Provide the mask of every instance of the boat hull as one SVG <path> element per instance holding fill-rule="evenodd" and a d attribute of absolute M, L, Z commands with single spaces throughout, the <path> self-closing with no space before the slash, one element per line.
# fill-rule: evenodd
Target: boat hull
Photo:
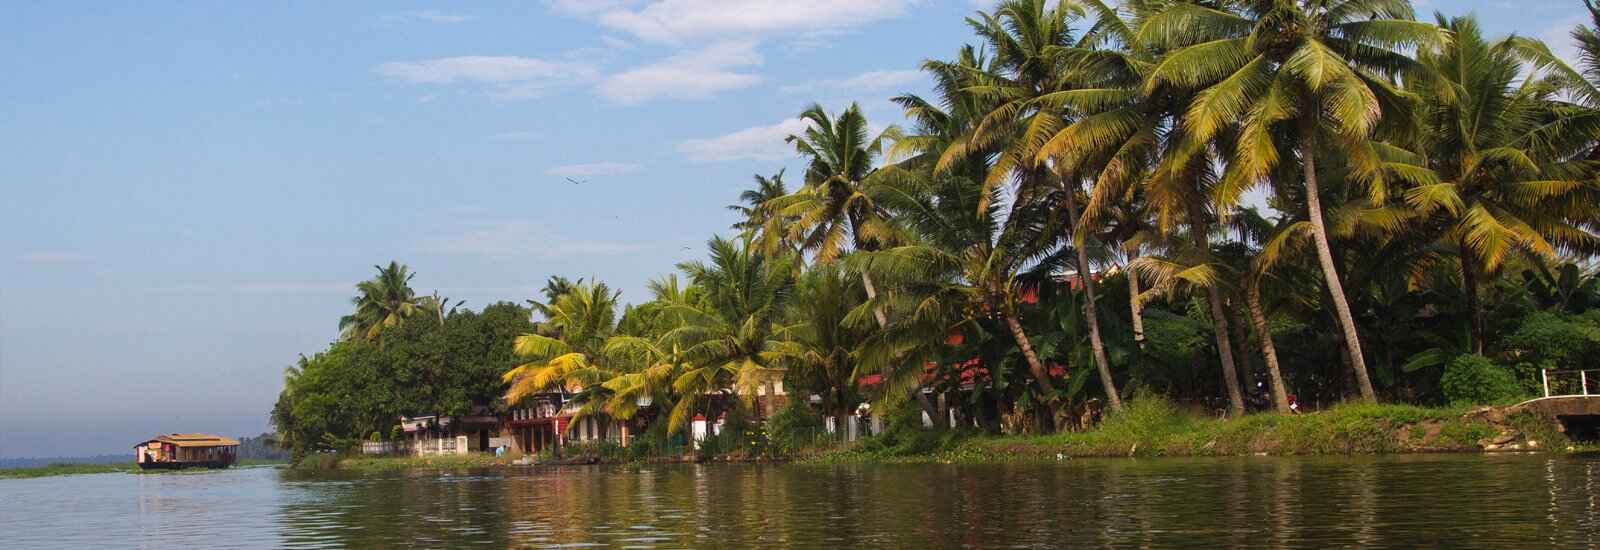
<path fill-rule="evenodd" d="M 232 462 L 222 461 L 195 461 L 177 462 L 144 462 L 138 464 L 141 469 L 148 470 L 174 470 L 188 468 L 208 468 L 215 469 L 226 468 L 230 466 Z"/>

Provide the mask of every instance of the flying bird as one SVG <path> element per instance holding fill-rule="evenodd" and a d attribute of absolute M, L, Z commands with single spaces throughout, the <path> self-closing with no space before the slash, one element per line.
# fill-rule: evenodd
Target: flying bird
<path fill-rule="evenodd" d="M 583 184 L 588 183 L 588 180 L 578 180 L 571 177 L 564 178 L 569 182 L 575 185 L 579 185 Z"/>

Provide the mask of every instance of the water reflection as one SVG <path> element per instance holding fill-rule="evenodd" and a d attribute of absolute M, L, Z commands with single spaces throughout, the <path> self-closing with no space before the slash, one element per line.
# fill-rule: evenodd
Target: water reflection
<path fill-rule="evenodd" d="M 103 475 L 0 481 L 0 531 L 8 548 L 103 546 L 296 548 L 485 546 L 498 548 L 617 547 L 902 547 L 950 548 L 1167 547 L 1581 547 L 1600 541 L 1600 459 L 1539 456 L 1418 456 L 1380 458 L 1271 458 L 1072 461 L 1055 465 L 810 467 L 729 465 L 626 468 L 535 468 L 442 474 L 304 475 L 269 468 L 168 475 Z"/>

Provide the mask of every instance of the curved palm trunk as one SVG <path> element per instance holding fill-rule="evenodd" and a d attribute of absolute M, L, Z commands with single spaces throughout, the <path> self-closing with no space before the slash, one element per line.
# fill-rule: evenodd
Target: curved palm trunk
<path fill-rule="evenodd" d="M 1464 237 L 1461 242 L 1459 255 L 1463 277 L 1463 290 L 1470 319 L 1470 335 L 1474 352 L 1481 355 L 1484 350 L 1484 324 L 1482 310 L 1478 295 L 1476 256 L 1468 246 Z"/>
<path fill-rule="evenodd" d="M 1008 309 L 1004 315 L 1005 320 L 1014 338 L 1018 344 L 1029 366 L 1030 372 L 1045 392 L 1053 395 L 1056 391 L 1050 379 L 1048 371 L 1036 354 L 1016 314 Z M 1052 398 L 1045 400 L 1041 400 L 1048 415 L 1048 426 L 1054 426 L 1056 414 L 1056 399 Z"/>
<path fill-rule="evenodd" d="M 1230 316 L 1229 323 L 1234 341 L 1237 345 L 1238 352 L 1237 357 L 1241 383 L 1248 407 L 1250 394 L 1258 384 L 1249 347 L 1248 333 L 1246 327 L 1246 323 L 1239 318 Z"/>
<path fill-rule="evenodd" d="M 1244 403 L 1239 384 L 1239 380 L 1231 342 L 1232 338 L 1220 291 L 1215 285 L 1206 287 L 1210 313 L 1213 324 L 1214 340 L 1218 350 L 1223 372 L 1223 381 L 1229 401 L 1229 415 L 1236 417 L 1244 414 Z M 1196 220 L 1194 227 L 1196 245 L 1209 254 L 1210 248 L 1208 229 L 1208 224 Z"/>
<path fill-rule="evenodd" d="M 943 428 L 943 423 L 939 418 L 937 406 L 924 394 L 920 385 L 911 390 L 911 398 L 918 403 L 923 410 L 930 418 L 935 428 Z M 874 282 L 869 274 L 864 269 L 861 275 L 864 288 L 869 301 L 875 300 L 877 294 Z M 879 305 L 874 307 L 873 312 L 880 329 L 885 329 L 887 325 L 887 317 L 883 308 Z M 885 384 L 887 382 L 890 372 L 886 370 L 882 374 Z"/>
<path fill-rule="evenodd" d="M 1130 305 L 1132 325 L 1135 343 L 1141 352 L 1145 350 L 1145 337 L 1142 316 L 1142 305 L 1139 300 L 1139 295 L 1141 291 L 1138 274 L 1129 266 L 1127 274 L 1130 297 Z M 1137 259 L 1139 254 L 1137 248 L 1130 248 L 1127 252 L 1130 266 L 1133 261 Z"/>
<path fill-rule="evenodd" d="M 1093 280 L 1089 270 L 1089 263 L 1086 251 L 1083 246 L 1075 244 L 1078 276 L 1083 285 L 1086 299 L 1083 308 L 1083 313 L 1089 327 L 1091 347 L 1098 374 L 1106 393 L 1112 412 L 1121 412 L 1123 408 L 1120 396 L 1109 368 L 1109 363 L 1106 356 L 1097 315 L 1096 300 Z M 1075 232 L 1077 227 L 1078 213 L 1076 205 L 1074 189 L 1062 181 L 1065 192 L 1065 200 L 1068 211 L 1069 223 Z"/>
<path fill-rule="evenodd" d="M 1308 121 L 1301 124 L 1301 151 L 1309 221 L 1312 226 L 1320 266 L 1332 299 L 1353 373 L 1363 400 L 1376 403 L 1376 397 L 1365 364 L 1355 324 L 1333 258 L 1321 210 L 1318 184 L 1315 172 L 1315 150 L 1316 142 L 1315 131 Z"/>
<path fill-rule="evenodd" d="M 1277 412 L 1285 414 L 1290 413 L 1286 390 L 1281 373 L 1275 348 L 1261 303 L 1260 288 L 1260 279 L 1251 275 L 1247 281 L 1247 302 L 1252 324 L 1260 343 L 1267 369 L 1274 407 Z"/>

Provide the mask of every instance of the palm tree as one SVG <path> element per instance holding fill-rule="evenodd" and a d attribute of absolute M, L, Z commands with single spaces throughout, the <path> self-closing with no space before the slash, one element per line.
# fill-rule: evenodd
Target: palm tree
<path fill-rule="evenodd" d="M 996 159 L 983 183 L 986 190 L 1011 181 L 1017 181 L 1013 201 L 1056 200 L 1065 208 L 1077 253 L 1076 272 L 1084 290 L 1083 314 L 1089 327 L 1092 356 L 1113 412 L 1123 408 L 1111 373 L 1096 311 L 1095 283 L 1087 252 L 1087 236 L 1078 229 L 1078 176 L 1060 166 L 1052 166 L 1039 156 L 1042 144 L 1071 121 L 1050 97 L 1075 85 L 1071 78 L 1063 78 L 1061 49 L 1074 45 L 1068 23 L 1076 8 L 1074 3 L 1058 2 L 1052 8 L 1047 0 L 1008 0 L 995 7 L 992 14 L 981 12 L 967 23 L 994 53 L 996 71 L 978 76 L 979 83 L 972 87 L 975 93 L 997 100 L 994 108 L 983 117 L 968 142 L 968 150 L 997 150 Z M 1052 188 L 1051 179 L 1060 186 Z"/>
<path fill-rule="evenodd" d="M 1389 82 L 1402 73 L 1420 74 L 1421 68 L 1403 52 L 1407 48 L 1440 44 L 1446 35 L 1433 25 L 1414 21 L 1409 0 L 1253 0 L 1233 3 L 1239 10 L 1231 11 L 1203 3 L 1175 3 L 1145 21 L 1138 31 L 1141 41 L 1169 52 L 1151 71 L 1145 87 L 1151 96 L 1166 88 L 1197 91 L 1184 116 L 1187 140 L 1168 157 L 1180 164 L 1229 132 L 1228 171 L 1213 191 L 1219 208 L 1234 204 L 1245 190 L 1274 175 L 1287 152 L 1298 152 L 1308 214 L 1320 264 L 1363 400 L 1376 400 L 1349 305 L 1328 240 L 1317 177 L 1317 152 L 1327 149 L 1338 150 L 1357 172 L 1375 175 L 1380 171 L 1369 141 L 1383 119 L 1406 122 L 1407 98 Z"/>
<path fill-rule="evenodd" d="M 1581 162 L 1568 161 L 1584 153 L 1595 134 L 1563 130 L 1581 125 L 1586 113 L 1556 100 L 1564 85 L 1559 78 L 1526 78 L 1517 41 L 1486 42 L 1474 18 L 1464 17 L 1447 20 L 1440 16 L 1439 25 L 1452 33 L 1454 39 L 1443 47 L 1419 51 L 1418 58 L 1430 78 L 1418 79 L 1409 86 L 1422 100 L 1422 127 L 1416 148 L 1425 171 L 1403 194 L 1406 203 L 1439 230 L 1439 240 L 1458 251 L 1463 292 L 1469 313 L 1473 350 L 1482 354 L 1486 338 L 1479 289 L 1482 274 L 1495 272 L 1511 254 L 1527 254 L 1546 259 L 1555 258 L 1558 250 L 1600 252 L 1600 237 L 1590 231 L 1597 220 L 1593 206 L 1600 203 L 1600 189 L 1586 183 L 1591 171 Z"/>
<path fill-rule="evenodd" d="M 672 309 L 681 318 L 681 324 L 662 335 L 660 349 L 679 349 L 686 366 L 672 383 L 678 397 L 668 421 L 673 430 L 686 424 L 708 395 L 733 393 L 748 398 L 753 397 L 758 387 L 782 379 L 782 364 L 774 360 L 774 348 L 789 329 L 783 323 L 784 308 L 792 292 L 795 257 L 787 255 L 769 257 L 753 245 L 749 236 L 737 242 L 714 236 L 709 242 L 710 262 L 686 262 L 678 266 L 704 294 L 699 302 Z M 720 412 L 714 399 L 707 403 L 707 423 L 713 423 Z"/>
<path fill-rule="evenodd" d="M 883 205 L 898 216 L 916 238 L 891 248 L 856 253 L 849 260 L 851 268 L 882 275 L 892 288 L 903 289 L 907 299 L 915 303 L 910 310 L 939 312 L 952 306 L 966 314 L 985 312 L 1001 317 L 1021 351 L 1035 381 L 1043 391 L 1053 413 L 1057 390 L 1047 367 L 1039 357 L 1023 327 L 1017 307 L 1024 289 L 1018 279 L 1022 272 L 1039 264 L 1050 266 L 1059 262 L 1057 255 L 1064 253 L 1055 229 L 1050 226 L 1050 204 L 1013 201 L 1008 213 L 1004 211 L 996 189 L 985 190 L 968 179 L 952 177 L 934 177 L 928 182 L 902 187 L 883 196 Z M 940 343 L 942 334 L 931 341 Z M 919 370 L 922 363 L 912 363 Z"/>
<path fill-rule="evenodd" d="M 797 282 L 794 299 L 789 301 L 787 317 L 792 323 L 783 338 L 773 346 L 770 357 L 787 371 L 787 379 L 796 381 L 798 387 L 812 390 L 821 397 L 821 409 L 835 417 L 837 426 L 843 427 L 862 399 L 856 390 L 857 351 L 868 337 L 868 331 L 846 322 L 852 311 L 866 303 L 865 292 L 857 279 L 836 265 L 819 265 L 805 271 Z M 841 427 L 839 436 L 845 435 Z"/>
<path fill-rule="evenodd" d="M 828 263 L 837 259 L 848 249 L 871 250 L 893 242 L 893 232 L 881 209 L 874 204 L 874 193 L 889 172 L 875 171 L 874 164 L 883 152 L 884 142 L 898 136 L 898 128 L 892 127 L 869 139 L 868 124 L 858 105 L 853 103 L 836 117 L 832 117 L 819 105 L 814 105 L 802 112 L 800 118 L 810 124 L 803 134 L 787 136 L 787 140 L 807 162 L 804 185 L 800 190 L 774 202 L 780 216 L 770 219 L 769 226 L 786 217 L 797 221 L 789 225 L 789 238 L 814 255 L 819 263 Z M 869 300 L 877 298 L 877 290 L 869 274 L 862 273 L 863 281 Z M 880 327 L 888 323 L 887 314 L 880 308 L 875 311 Z"/>
<path fill-rule="evenodd" d="M 770 226 L 779 227 L 792 223 L 793 219 L 782 219 L 776 216 L 773 200 L 790 194 L 783 180 L 784 171 L 781 170 L 769 178 L 758 174 L 754 176 L 755 187 L 741 192 L 739 196 L 740 202 L 726 207 L 740 215 L 742 219 L 734 223 L 731 228 L 747 234 L 755 234 L 767 253 L 776 253 L 781 249 L 791 249 L 792 245 L 785 238 L 784 232 L 780 231 L 769 232 L 765 230 Z"/>
<path fill-rule="evenodd" d="M 503 374 L 503 380 L 509 384 L 505 396 L 506 402 L 515 403 L 530 395 L 551 391 L 571 391 L 599 385 L 616 375 L 606 353 L 605 344 L 616 330 L 616 309 L 619 293 L 611 290 L 604 282 L 580 282 L 541 307 L 547 319 L 542 326 L 558 336 L 531 333 L 518 336 L 514 344 L 514 352 L 527 361 Z"/>
<path fill-rule="evenodd" d="M 448 297 L 443 297 L 436 290 L 432 295 L 420 297 L 417 302 L 418 307 L 432 315 L 441 327 L 448 317 L 454 315 L 466 300 L 458 300 L 452 305 Z"/>
<path fill-rule="evenodd" d="M 414 275 L 405 266 L 392 261 L 388 266 L 373 266 L 379 272 L 375 278 L 356 284 L 358 295 L 350 300 L 356 308 L 354 313 L 341 318 L 339 326 L 345 338 L 361 337 L 371 341 L 377 341 L 383 328 L 397 325 L 421 309 L 413 288 L 409 288 L 409 282 Z"/>

